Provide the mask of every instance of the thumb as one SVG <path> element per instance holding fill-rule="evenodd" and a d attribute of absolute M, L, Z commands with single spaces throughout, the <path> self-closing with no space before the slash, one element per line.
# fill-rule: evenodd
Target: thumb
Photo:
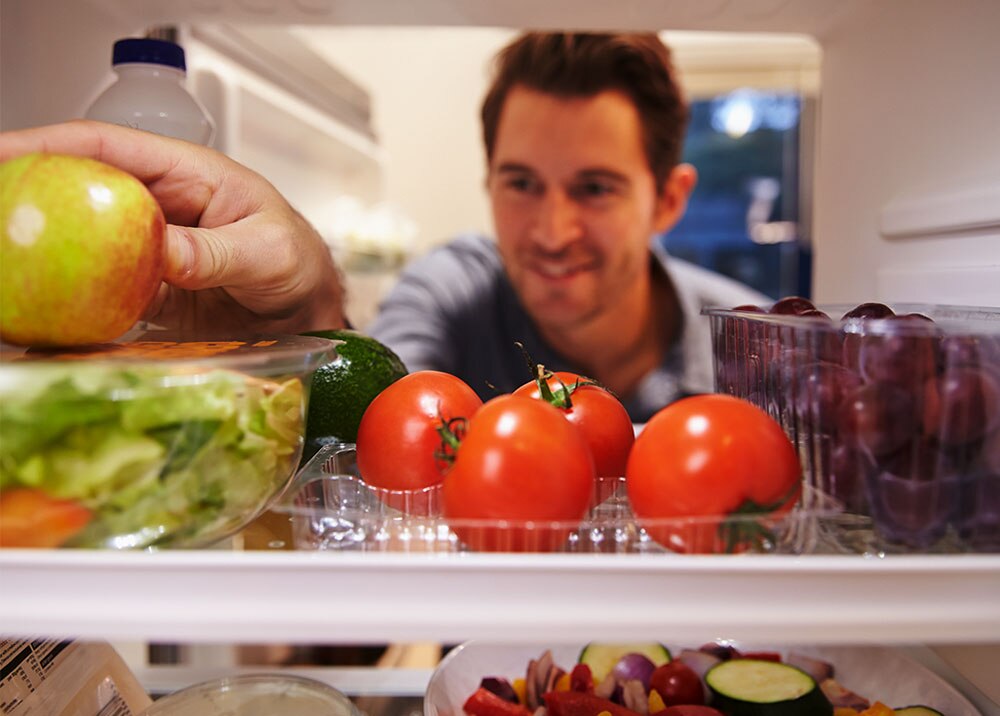
<path fill-rule="evenodd" d="M 181 289 L 194 290 L 217 287 L 223 284 L 223 279 L 231 262 L 231 244 L 219 235 L 219 230 L 168 225 L 165 240 L 165 266 L 164 281 Z"/>

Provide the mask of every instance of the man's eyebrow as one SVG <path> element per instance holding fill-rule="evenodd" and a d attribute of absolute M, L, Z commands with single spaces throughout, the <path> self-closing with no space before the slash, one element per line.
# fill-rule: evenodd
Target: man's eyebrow
<path fill-rule="evenodd" d="M 611 169 L 596 167 L 582 170 L 577 173 L 577 178 L 585 180 L 593 180 L 597 179 L 626 184 L 630 182 L 629 178 L 626 175 Z"/>
<path fill-rule="evenodd" d="M 504 162 L 497 166 L 497 172 L 533 172 L 534 170 L 528 165 L 516 162 Z"/>
<path fill-rule="evenodd" d="M 626 175 L 611 169 L 599 167 L 594 167 L 578 171 L 575 175 L 575 180 L 602 180 L 625 184 L 631 183 L 629 179 Z M 535 173 L 535 170 L 529 165 L 517 162 L 503 162 L 497 168 L 497 173 L 503 173 L 507 172 L 516 173 Z"/>

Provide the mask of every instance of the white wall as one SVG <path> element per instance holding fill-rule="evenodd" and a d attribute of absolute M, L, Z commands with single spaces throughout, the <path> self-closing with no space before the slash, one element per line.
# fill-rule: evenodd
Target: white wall
<path fill-rule="evenodd" d="M 486 87 L 488 63 L 493 54 L 513 35 L 509 30 L 482 28 L 311 28 L 300 32 L 303 38 L 371 93 L 374 129 L 385 152 L 385 199 L 398 207 L 418 225 L 416 252 L 464 231 L 493 231 L 484 187 L 485 161 L 479 130 L 478 112 Z"/>
<path fill-rule="evenodd" d="M 919 0 L 898 0 L 868 3 L 823 40 L 822 95 L 815 215 L 816 259 L 815 294 L 823 302 L 849 302 L 873 298 L 1000 306 L 1000 80 L 996 77 L 1000 64 L 1000 3 L 995 0 L 964 0 L 948 3 Z M 880 235 L 880 211 L 894 200 L 912 199 L 916 208 L 926 207 L 930 199 L 951 193 L 955 214 L 977 215 L 989 227 L 956 231 L 933 231 L 927 236 L 888 238 Z M 947 206 L 930 212 L 940 217 Z"/>
<path fill-rule="evenodd" d="M 114 40 L 138 32 L 142 29 L 82 0 L 70 3 L 57 0 L 1 0 L 0 5 L 0 130 L 10 130 L 57 122 L 81 116 L 84 109 L 111 77 L 111 53 Z"/>

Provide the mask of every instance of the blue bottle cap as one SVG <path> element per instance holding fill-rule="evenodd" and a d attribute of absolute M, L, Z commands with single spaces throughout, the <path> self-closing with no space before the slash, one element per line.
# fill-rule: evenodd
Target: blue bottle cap
<path fill-rule="evenodd" d="M 148 38 L 127 38 L 116 41 L 113 47 L 112 66 L 127 63 L 135 63 L 158 64 L 172 67 L 182 70 L 186 70 L 185 55 L 183 48 L 178 44 L 164 40 Z"/>

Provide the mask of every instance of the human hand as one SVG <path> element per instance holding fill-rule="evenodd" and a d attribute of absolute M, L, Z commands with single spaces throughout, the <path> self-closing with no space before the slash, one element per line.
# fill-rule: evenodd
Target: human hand
<path fill-rule="evenodd" d="M 142 180 L 161 206 L 167 221 L 165 281 L 143 317 L 148 321 L 169 328 L 191 330 L 239 330 L 292 333 L 341 327 L 345 324 L 342 281 L 328 249 L 316 230 L 261 176 L 214 150 L 143 131 L 95 121 L 77 120 L 61 124 L 0 133 L 0 162 L 34 151 L 87 156 L 118 167 Z"/>

